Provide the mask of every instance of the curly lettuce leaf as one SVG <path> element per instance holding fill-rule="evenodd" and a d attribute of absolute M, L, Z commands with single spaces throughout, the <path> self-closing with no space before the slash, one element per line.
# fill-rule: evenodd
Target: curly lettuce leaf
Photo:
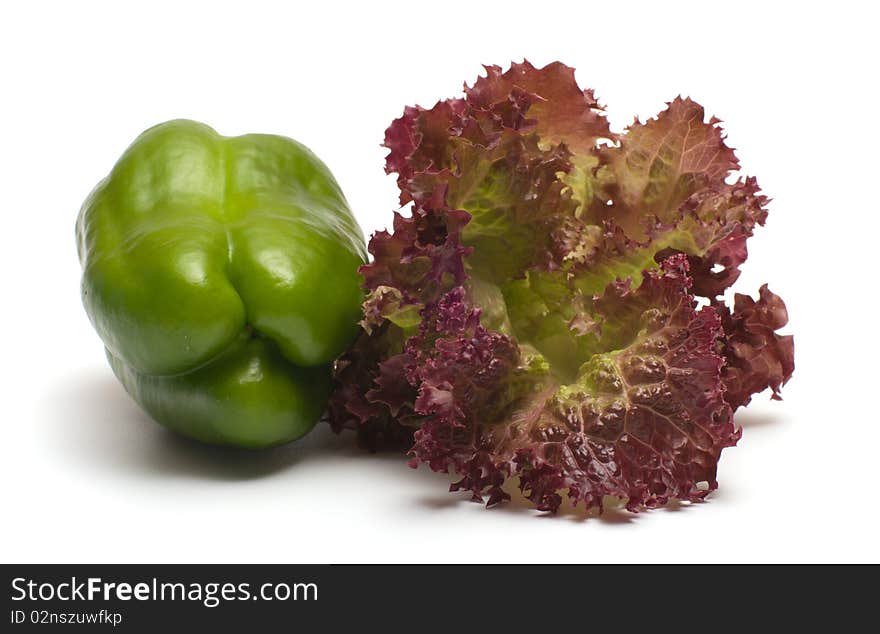
<path fill-rule="evenodd" d="M 442 335 L 429 350 L 413 341 L 411 380 L 420 387 L 415 410 L 427 418 L 415 435 L 414 458 L 438 471 L 454 470 L 463 477 L 452 490 L 470 490 L 476 500 L 487 496 L 490 505 L 508 497 L 500 486 L 507 477 L 518 476 L 523 493 L 541 510 L 555 511 L 561 502 L 560 491 L 589 508 L 601 508 L 606 495 L 622 498 L 630 510 L 660 506 L 670 499 L 699 500 L 716 487 L 715 470 L 721 450 L 739 440 L 721 382 L 722 357 L 715 350 L 722 331 L 720 318 L 710 307 L 698 311 L 688 290 L 687 261 L 681 254 L 665 261 L 660 271 L 649 271 L 637 290 L 622 282 L 612 284 L 594 306 L 597 321 L 616 324 L 600 336 L 596 352 L 583 364 L 574 382 L 560 386 L 540 361 L 520 354 L 511 339 L 480 327 L 477 312 L 463 305 L 463 293 L 455 289 L 439 308 Z"/>
<path fill-rule="evenodd" d="M 556 510 L 561 500 L 557 491 L 567 489 L 569 497 L 590 507 L 602 507 L 604 495 L 622 498 L 631 511 L 659 506 L 673 498 L 697 502 L 717 487 L 716 468 L 722 449 L 735 445 L 741 433 L 734 428 L 729 404 L 724 400 L 721 376 L 722 358 L 715 353 L 715 345 L 722 332 L 719 317 L 710 309 L 696 310 L 688 289 L 687 264 L 681 255 L 665 261 L 661 272 L 647 271 L 643 284 L 633 291 L 627 283 L 610 286 L 599 307 L 604 321 L 622 324 L 603 345 L 612 351 L 594 355 L 582 368 L 578 380 L 557 390 L 538 412 L 527 408 L 522 416 L 530 425 L 507 441 L 506 452 L 515 450 L 521 490 L 542 510 Z"/>
<path fill-rule="evenodd" d="M 593 197 L 594 172 L 602 162 L 600 154 L 596 152 L 598 143 L 617 139 L 604 115 L 604 108 L 599 103 L 591 89 L 582 90 L 575 81 L 575 70 L 556 61 L 538 70 L 526 60 L 521 64 L 514 63 L 504 74 L 498 66 L 485 66 L 487 76 L 479 78 L 471 88 L 465 87 L 466 101 L 474 107 L 497 113 L 503 112 L 515 101 L 528 103 L 529 108 L 522 113 L 520 127 L 525 125 L 535 133 L 544 147 L 563 146 L 570 154 L 570 168 L 559 178 L 571 192 L 577 208 L 589 203 Z"/>
<path fill-rule="evenodd" d="M 597 202 L 605 204 L 593 205 L 594 219 L 612 219 L 632 236 L 645 229 L 642 225 L 646 219 L 655 218 L 667 223 L 675 221 L 678 208 L 690 195 L 712 184 L 723 183 L 725 177 L 740 166 L 732 150 L 725 145 L 719 119 L 713 117 L 706 123 L 704 109 L 691 100 L 679 97 L 668 103 L 667 108 L 656 117 L 643 124 L 637 120 L 627 129 L 618 146 L 602 149 L 605 165 L 599 175 L 600 189 Z"/>
<path fill-rule="evenodd" d="M 393 233 L 382 231 L 374 234 L 368 247 L 373 260 L 360 268 L 367 294 L 360 334 L 353 345 L 334 364 L 334 389 L 328 407 L 329 422 L 335 430 L 356 429 L 361 445 L 374 448 L 383 442 L 393 445 L 411 445 L 413 429 L 406 422 L 415 393 L 404 378 L 401 358 L 406 340 L 417 331 L 424 312 L 450 290 L 461 285 L 465 281 L 464 256 L 470 251 L 460 243 L 461 228 L 469 219 L 466 213 L 418 206 L 409 219 L 395 213 Z"/>
<path fill-rule="evenodd" d="M 563 142 L 574 155 L 592 155 L 599 140 L 615 138 L 604 115 L 604 109 L 598 102 L 591 89 L 581 90 L 575 79 L 574 69 L 556 61 L 538 70 L 526 59 L 522 64 L 515 63 L 504 73 L 499 66 L 484 66 L 487 76 L 478 78 L 472 87 L 465 87 L 466 101 L 474 109 L 489 111 L 504 119 L 504 113 L 516 104 L 518 116 L 507 119 L 529 127 L 547 144 L 557 145 Z"/>
<path fill-rule="evenodd" d="M 726 362 L 723 373 L 726 390 L 725 398 L 735 408 L 748 405 L 753 394 L 760 392 L 769 386 L 774 400 L 780 400 L 780 390 L 794 372 L 794 344 L 792 335 L 780 335 L 775 332 L 788 324 L 788 313 L 783 300 L 769 290 L 766 284 L 759 289 L 759 298 L 756 302 L 749 296 L 737 293 L 734 300 L 734 309 L 732 313 L 726 305 L 716 302 L 714 306 L 722 321 L 725 333 L 722 349 Z"/>
<path fill-rule="evenodd" d="M 737 278 L 747 256 L 746 241 L 766 219 L 767 200 L 753 177 L 737 176 L 738 163 L 715 118 L 706 119 L 702 108 L 690 99 L 676 98 L 655 118 L 613 134 L 593 93 L 578 86 L 572 69 L 558 63 L 539 69 L 524 61 L 505 72 L 493 66 L 459 97 L 428 108 L 410 107 L 386 131 L 387 172 L 397 174 L 401 204 L 413 203 L 412 217 L 395 216 L 393 231 L 375 233 L 370 245 L 373 261 L 362 268 L 367 295 L 361 336 L 337 363 L 330 415 L 334 428 L 355 428 L 368 446 L 387 440 L 409 444 L 413 464 L 460 475 L 452 490 L 466 490 L 491 505 L 508 498 L 503 484 L 512 477 L 538 509 L 556 511 L 564 495 L 589 508 L 601 508 L 606 495 L 621 498 L 631 511 L 659 506 L 671 499 L 698 501 L 717 486 L 715 475 L 721 452 L 739 439 L 731 412 L 768 386 L 775 396 L 794 370 L 792 337 L 776 333 L 786 323 L 784 303 L 764 287 L 757 302 L 738 294 L 731 312 L 719 298 Z"/>

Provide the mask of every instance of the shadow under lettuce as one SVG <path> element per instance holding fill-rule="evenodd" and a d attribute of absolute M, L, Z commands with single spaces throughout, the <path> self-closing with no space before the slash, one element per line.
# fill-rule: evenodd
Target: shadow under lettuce
<path fill-rule="evenodd" d="M 44 403 L 46 426 L 42 431 L 46 447 L 63 459 L 105 475 L 129 475 L 154 477 L 241 481 L 263 478 L 282 473 L 308 460 L 365 460 L 380 464 L 402 478 L 418 479 L 423 483 L 426 494 L 414 501 L 425 509 L 438 512 L 473 503 L 467 493 L 447 491 L 453 476 L 433 472 L 424 465 L 415 470 L 407 466 L 408 457 L 401 451 L 368 452 L 356 446 L 353 433 L 337 435 L 323 422 L 302 439 L 284 446 L 266 450 L 245 450 L 210 446 L 185 438 L 156 424 L 132 400 L 108 370 L 83 375 L 67 381 L 48 395 Z M 594 520 L 609 524 L 635 524 L 644 513 L 681 512 L 698 505 L 674 501 L 663 508 L 636 514 L 628 512 L 617 500 L 607 497 L 604 512 L 586 511 L 582 505 L 574 506 L 566 497 L 556 514 L 537 511 L 518 489 L 516 479 L 511 479 L 504 487 L 512 499 L 484 511 L 542 518 L 558 517 L 573 521 Z M 746 427 L 770 424 L 776 419 L 771 416 L 751 416 L 741 412 L 736 422 Z"/>

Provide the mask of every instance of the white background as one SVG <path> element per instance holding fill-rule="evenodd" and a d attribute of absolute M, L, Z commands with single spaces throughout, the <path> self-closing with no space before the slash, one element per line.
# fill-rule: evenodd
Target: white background
<path fill-rule="evenodd" d="M 0 561 L 136 562 L 719 561 L 880 561 L 877 463 L 880 459 L 877 332 L 878 170 L 880 166 L 877 21 L 856 3 L 709 3 L 420 2 L 192 4 L 157 2 L 15 2 L 0 8 L 0 233 L 2 265 L 0 444 Z M 796 373 L 779 404 L 762 395 L 736 419 L 745 428 L 741 443 L 721 457 L 719 490 L 706 503 L 632 515 L 617 510 L 597 519 L 568 513 L 549 519 L 516 503 L 488 511 L 447 490 L 448 478 L 422 469 L 413 472 L 398 455 L 366 455 L 321 427 L 299 444 L 266 453 L 240 453 L 198 446 L 162 430 L 137 409 L 114 379 L 80 303 L 73 225 L 81 201 L 141 129 L 170 118 L 185 117 L 206 121 L 225 134 L 268 132 L 293 136 L 312 148 L 334 170 L 367 234 L 389 224 L 396 200 L 394 180 L 383 173 L 382 132 L 407 104 L 433 105 L 475 79 L 484 63 L 506 64 L 526 57 L 539 66 L 557 59 L 577 68 L 578 81 L 595 89 L 618 130 L 635 116 L 650 117 L 677 93 L 689 94 L 722 119 L 744 166 L 774 199 L 768 223 L 750 243 L 751 254 L 736 290 L 755 293 L 764 280 L 787 301 L 796 340 Z"/>

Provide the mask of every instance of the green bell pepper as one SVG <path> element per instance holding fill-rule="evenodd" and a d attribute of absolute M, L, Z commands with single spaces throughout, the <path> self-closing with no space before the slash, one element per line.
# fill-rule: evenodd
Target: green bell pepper
<path fill-rule="evenodd" d="M 79 258 L 83 268 L 82 297 L 89 318 L 102 339 L 112 369 L 132 397 L 157 421 L 183 434 L 210 443 L 256 448 L 278 445 L 307 434 L 323 412 L 330 389 L 330 365 L 356 335 L 362 295 L 357 268 L 367 259 L 363 237 L 339 186 L 326 166 L 303 145 L 284 137 L 268 135 L 220 136 L 210 126 L 178 119 L 153 127 L 140 135 L 84 202 L 76 226 Z"/>

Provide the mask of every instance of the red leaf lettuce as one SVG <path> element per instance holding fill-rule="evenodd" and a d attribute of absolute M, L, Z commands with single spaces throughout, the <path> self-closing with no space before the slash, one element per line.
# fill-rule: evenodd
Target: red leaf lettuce
<path fill-rule="evenodd" d="M 735 445 L 741 433 L 733 424 L 733 410 L 767 387 L 777 393 L 793 372 L 793 338 L 775 333 L 788 321 L 783 301 L 763 286 L 758 301 L 737 294 L 732 312 L 720 297 L 737 278 L 747 254 L 746 241 L 766 218 L 766 200 L 754 178 L 730 179 L 739 166 L 714 117 L 706 122 L 702 106 L 679 97 L 654 119 L 634 123 L 622 134 L 613 134 L 592 91 L 579 89 L 572 69 L 556 62 L 538 70 L 526 61 L 503 73 L 494 66 L 458 99 L 442 101 L 430 109 L 410 106 L 386 131 L 387 171 L 398 175 L 401 204 L 413 203 L 411 218 L 395 214 L 393 232 L 376 232 L 369 245 L 374 260 L 362 268 L 367 294 L 360 338 L 336 364 L 330 419 L 335 428 L 354 428 L 368 446 L 384 441 L 410 444 L 413 466 L 423 463 L 436 471 L 459 474 L 451 490 L 466 490 L 491 505 L 510 497 L 502 485 L 512 476 L 538 509 L 556 511 L 564 494 L 590 508 L 601 508 L 604 496 L 620 497 L 631 511 L 663 505 L 670 499 L 697 501 L 717 487 L 716 468 L 722 449 Z"/>

